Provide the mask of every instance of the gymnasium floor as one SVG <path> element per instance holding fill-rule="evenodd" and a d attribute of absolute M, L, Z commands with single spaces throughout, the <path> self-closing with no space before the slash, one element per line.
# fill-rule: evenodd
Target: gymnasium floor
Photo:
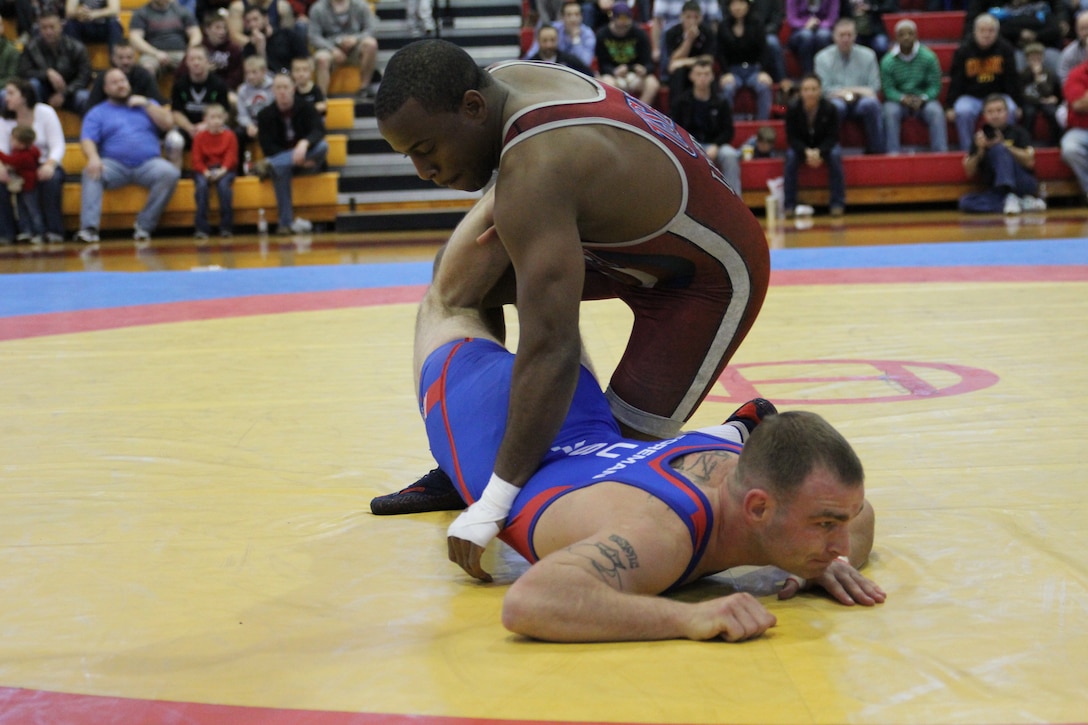
<path fill-rule="evenodd" d="M 0 723 L 443 724 L 489 721 L 570 721 L 584 723 L 945 723 L 959 725 L 1088 723 L 1088 505 L 1085 494 L 1088 429 L 1088 218 L 1080 209 L 1029 219 L 961 219 L 957 214 L 856 215 L 773 236 L 773 287 L 752 334 L 692 424 L 711 425 L 757 392 L 787 409 L 815 409 L 846 433 L 867 467 L 867 494 L 877 510 L 877 538 L 868 572 L 889 594 L 877 608 L 845 608 L 814 594 L 779 603 L 773 571 L 737 569 L 677 594 L 691 600 L 743 589 L 761 596 L 779 624 L 758 641 L 558 645 L 523 640 L 504 631 L 498 617 L 504 590 L 527 565 L 501 544 L 484 557 L 495 584 L 472 582 L 444 558 L 448 513 L 378 519 L 368 513 L 369 498 L 397 489 L 431 467 L 410 381 L 411 325 L 439 234 L 236 240 L 197 251 L 188 239 L 158 239 L 149 250 L 119 239 L 95 249 L 0 250 L 0 421 Z M 599 373 L 607 374 L 622 350 L 630 320 L 623 306 L 604 301 L 584 306 L 583 331 Z"/>

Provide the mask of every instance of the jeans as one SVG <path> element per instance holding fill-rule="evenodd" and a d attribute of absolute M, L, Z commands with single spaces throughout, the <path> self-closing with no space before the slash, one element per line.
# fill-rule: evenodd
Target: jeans
<path fill-rule="evenodd" d="M 1088 129 L 1082 128 L 1069 128 L 1061 139 L 1061 158 L 1073 171 L 1083 192 L 1088 195 Z"/>
<path fill-rule="evenodd" d="M 778 34 L 772 34 L 768 33 L 766 36 L 766 46 L 763 58 L 763 64 L 776 83 L 781 81 L 787 77 L 784 54 Z"/>
<path fill-rule="evenodd" d="M 86 88 L 82 88 L 65 94 L 63 109 L 79 115 L 83 114 L 86 108 L 90 93 L 90 89 Z M 48 103 L 49 96 L 53 93 L 52 86 L 44 86 L 41 81 L 32 77 L 29 81 L 35 92 L 42 101 Z"/>
<path fill-rule="evenodd" d="M 1017 196 L 1034 195 L 1038 192 L 1038 182 L 1032 173 L 1016 162 L 1008 148 L 1000 143 L 990 148 L 986 153 L 985 159 L 994 174 L 993 180 L 988 190 L 969 193 L 961 197 L 959 204 L 960 209 L 967 212 L 988 213 L 1002 212 L 1005 196 L 1010 192 Z"/>
<path fill-rule="evenodd" d="M 983 99 L 965 95 L 956 99 L 953 106 L 956 116 L 955 122 L 960 149 L 967 152 L 970 148 L 976 125 L 984 104 Z M 1005 95 L 1004 97 L 1008 106 L 1009 118 L 1015 120 L 1017 107 L 1009 96 Z"/>
<path fill-rule="evenodd" d="M 883 153 L 884 149 L 885 137 L 883 125 L 882 109 L 880 101 L 873 97 L 864 96 L 857 99 L 851 104 L 840 98 L 830 99 L 838 111 L 840 121 L 852 118 L 860 118 L 863 124 L 866 138 L 866 152 L 872 154 Z"/>
<path fill-rule="evenodd" d="M 294 220 L 292 193 L 292 179 L 295 172 L 292 157 L 294 149 L 288 149 L 272 156 L 267 159 L 270 165 L 273 185 L 276 199 L 279 225 L 290 226 Z M 326 159 L 328 151 L 328 145 L 324 139 L 310 148 L 306 156 L 306 161 L 313 161 L 319 165 Z"/>
<path fill-rule="evenodd" d="M 35 190 L 18 192 L 17 197 L 17 202 L 20 232 L 35 237 L 42 237 L 44 233 L 44 225 L 41 212 L 40 197 L 40 191 L 36 186 Z"/>
<path fill-rule="evenodd" d="M 823 160 L 829 172 L 830 207 L 845 207 L 845 184 L 841 148 L 837 143 L 833 148 L 829 157 Z M 803 154 L 799 155 L 791 146 L 787 150 L 784 173 L 784 205 L 786 210 L 793 210 L 797 204 L 798 182 L 797 174 L 800 166 L 804 161 Z"/>
<path fill-rule="evenodd" d="M 64 34 L 85 44 L 100 43 L 108 43 L 111 51 L 118 41 L 124 39 L 124 31 L 117 18 L 109 18 L 101 20 L 86 22 L 69 19 L 65 21 L 63 29 Z"/>
<path fill-rule="evenodd" d="M 738 65 L 729 67 L 726 72 L 733 75 L 735 79 L 733 83 L 723 86 L 723 94 L 735 112 L 734 98 L 738 87 L 749 87 L 755 92 L 757 100 L 756 119 L 762 120 L 770 118 L 772 95 L 772 89 L 771 85 L 760 83 L 758 77 L 762 70 L 761 64 L 749 64 L 744 66 Z"/>
<path fill-rule="evenodd" d="M 62 210 L 62 198 L 65 176 L 62 168 L 58 167 L 50 181 L 39 181 L 35 192 L 38 198 L 39 215 L 44 222 L 44 232 L 64 237 L 64 230 Z M 16 236 L 15 219 L 12 207 L 12 196 L 5 186 L 0 184 L 0 240 L 11 240 Z"/>
<path fill-rule="evenodd" d="M 226 174 L 219 178 L 215 183 L 219 200 L 220 220 L 220 230 L 224 232 L 233 232 L 233 185 L 236 175 L 233 170 L 228 170 Z M 205 174 L 194 172 L 193 176 L 194 186 L 194 194 L 196 206 L 195 230 L 207 234 L 211 233 L 208 218 L 210 195 L 210 182 Z"/>
<path fill-rule="evenodd" d="M 929 100 L 917 111 L 912 111 L 900 102 L 885 101 L 883 108 L 883 113 L 886 143 L 886 152 L 890 154 L 899 153 L 901 149 L 901 125 L 904 117 L 920 117 L 927 125 L 929 134 L 930 150 L 936 152 L 944 152 L 948 150 L 947 133 L 947 122 L 944 110 L 936 100 Z"/>
<path fill-rule="evenodd" d="M 85 170 L 82 176 L 81 227 L 98 229 L 100 222 L 104 189 L 112 189 L 132 184 L 148 188 L 148 200 L 136 217 L 136 225 L 146 232 L 154 231 L 165 207 L 172 197 L 181 173 L 173 164 L 161 157 L 153 157 L 133 169 L 107 157 L 102 159 L 102 173 L 99 179 L 91 179 Z"/>
<path fill-rule="evenodd" d="M 803 74 L 814 72 L 814 56 L 820 50 L 832 44 L 833 40 L 831 30 L 818 27 L 813 30 L 798 29 L 793 31 L 788 40 L 788 45 L 797 57 L 801 65 Z"/>

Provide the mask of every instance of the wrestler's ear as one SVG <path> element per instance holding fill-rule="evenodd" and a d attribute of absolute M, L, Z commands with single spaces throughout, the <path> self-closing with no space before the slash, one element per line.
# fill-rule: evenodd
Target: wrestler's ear
<path fill-rule="evenodd" d="M 480 121 L 486 120 L 487 114 L 487 103 L 485 98 L 478 90 L 470 89 L 464 93 L 462 98 L 461 111 L 465 116 L 473 120 Z"/>
<path fill-rule="evenodd" d="M 743 501 L 743 506 L 745 517 L 750 523 L 765 523 L 770 520 L 773 514 L 774 506 L 774 502 L 768 492 L 762 489 L 755 488 L 749 490 L 745 495 Z"/>

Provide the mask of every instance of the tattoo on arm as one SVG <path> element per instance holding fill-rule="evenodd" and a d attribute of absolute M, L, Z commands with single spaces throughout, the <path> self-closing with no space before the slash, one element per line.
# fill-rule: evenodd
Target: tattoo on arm
<path fill-rule="evenodd" d="M 567 550 L 572 553 L 585 558 L 601 580 L 617 589 L 623 591 L 624 587 L 621 574 L 623 570 L 639 568 L 638 557 L 632 545 L 623 537 L 613 534 L 607 541 L 579 544 Z M 589 549 L 589 551 L 579 551 L 579 549 Z"/>

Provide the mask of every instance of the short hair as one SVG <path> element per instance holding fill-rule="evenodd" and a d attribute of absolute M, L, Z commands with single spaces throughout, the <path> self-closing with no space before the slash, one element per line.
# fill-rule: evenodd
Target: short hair
<path fill-rule="evenodd" d="M 856 30 L 856 22 L 853 17 L 848 16 L 844 16 L 839 18 L 833 25 L 833 31 L 838 29 L 840 26 L 849 25 Z"/>
<path fill-rule="evenodd" d="M 312 70 L 315 66 L 315 61 L 312 56 L 306 55 L 308 56 L 298 56 L 291 59 L 290 64 L 293 67 L 296 62 L 305 62 L 308 68 Z"/>
<path fill-rule="evenodd" d="M 698 12 L 702 15 L 702 7 L 698 1 L 699 0 L 686 0 L 683 4 L 681 8 L 681 13 L 689 11 L 694 11 Z"/>
<path fill-rule="evenodd" d="M 1008 110 L 1008 102 L 1004 95 L 997 93 L 991 93 L 984 98 L 983 107 L 990 104 L 990 103 L 999 102 Z"/>
<path fill-rule="evenodd" d="M 247 57 L 243 62 L 244 68 L 258 67 L 267 69 L 267 60 L 263 55 L 255 54 Z"/>
<path fill-rule="evenodd" d="M 217 111 L 226 114 L 228 113 L 226 108 L 222 104 L 218 103 L 210 103 L 205 106 L 204 111 L 204 118 L 207 118 L 208 114 L 213 111 Z"/>
<path fill-rule="evenodd" d="M 1031 42 L 1024 46 L 1023 50 L 1024 56 L 1035 54 L 1041 55 L 1045 54 L 1045 47 L 1042 43 L 1036 42 Z"/>
<path fill-rule="evenodd" d="M 810 73 L 805 73 L 802 77 L 798 87 L 803 84 L 805 80 L 815 80 L 822 88 L 822 80 L 819 75 L 814 72 L 808 72 Z"/>
<path fill-rule="evenodd" d="M 983 12 L 976 17 L 973 24 L 973 29 L 977 29 L 984 24 L 991 24 L 998 29 L 1000 28 L 1000 22 L 993 14 Z"/>
<path fill-rule="evenodd" d="M 912 29 L 917 33 L 917 27 L 916 23 L 912 20 L 908 18 L 904 18 L 897 22 L 894 28 L 894 33 L 897 34 L 901 28 L 908 27 Z"/>
<path fill-rule="evenodd" d="M 543 24 L 538 28 L 537 33 L 538 39 L 544 33 L 548 31 L 552 31 L 558 35 L 558 30 L 555 26 L 548 24 Z"/>
<path fill-rule="evenodd" d="M 36 139 L 36 133 L 32 126 L 24 125 L 16 125 L 12 130 L 11 135 L 13 139 L 23 144 L 33 144 Z"/>
<path fill-rule="evenodd" d="M 186 56 L 187 56 L 194 51 L 198 51 L 204 54 L 206 58 L 210 59 L 210 55 L 209 51 L 207 47 L 201 44 L 202 45 L 198 45 L 190 46 L 186 49 Z"/>
<path fill-rule="evenodd" d="M 110 49 L 111 53 L 119 48 L 132 48 L 130 41 L 126 38 L 121 38 L 116 41 Z"/>
<path fill-rule="evenodd" d="M 713 56 L 704 54 L 696 57 L 692 65 L 693 68 L 698 67 L 709 67 L 713 72 L 714 66 L 714 60 Z"/>
<path fill-rule="evenodd" d="M 759 142 L 774 144 L 777 139 L 777 132 L 772 126 L 761 126 L 757 131 L 756 137 Z"/>
<path fill-rule="evenodd" d="M 803 411 L 790 411 L 764 418 L 747 440 L 738 461 L 736 471 L 737 481 L 743 489 L 762 488 L 788 501 L 799 491 L 807 476 L 815 470 L 823 468 L 848 487 L 853 488 L 864 484 L 864 469 L 856 453 L 843 436 L 823 418 L 815 413 Z"/>
<path fill-rule="evenodd" d="M 465 93 L 471 90 L 482 90 L 491 86 L 493 82 L 490 75 L 463 49 L 445 40 L 423 39 L 409 44 L 396 52 L 388 62 L 375 101 L 375 115 L 379 122 L 394 114 L 410 99 L 414 99 L 429 113 L 455 112 L 460 107 Z"/>
<path fill-rule="evenodd" d="M 228 22 L 228 13 L 227 9 L 222 7 L 216 10 L 210 10 L 204 13 L 202 20 L 203 20 L 202 27 L 208 27 L 213 23 L 219 21 Z"/>

